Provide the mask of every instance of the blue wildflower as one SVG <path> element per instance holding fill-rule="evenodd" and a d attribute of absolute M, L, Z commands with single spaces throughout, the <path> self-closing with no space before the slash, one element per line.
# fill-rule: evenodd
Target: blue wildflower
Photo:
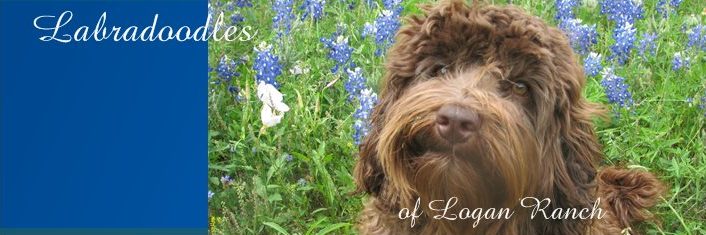
<path fill-rule="evenodd" d="M 347 65 L 350 60 L 351 54 L 353 50 L 348 44 L 348 39 L 337 32 L 332 35 L 331 38 L 321 38 L 320 40 L 329 50 L 328 57 L 336 62 L 335 67 L 331 69 L 332 73 L 336 73 L 339 69 L 343 69 Z"/>
<path fill-rule="evenodd" d="M 587 76 L 597 76 L 602 69 L 602 57 L 601 55 L 594 52 L 592 52 L 585 58 L 584 63 L 584 71 Z"/>
<path fill-rule="evenodd" d="M 688 31 L 687 33 L 688 41 L 687 46 L 696 50 L 701 50 L 706 51 L 706 28 L 704 25 L 700 24 L 696 26 L 695 26 Z"/>
<path fill-rule="evenodd" d="M 640 46 L 638 51 L 640 56 L 644 58 L 646 58 L 646 53 L 648 53 L 651 55 L 655 55 L 656 49 L 656 45 L 655 40 L 658 34 L 654 33 L 643 33 L 642 38 L 639 42 Z"/>
<path fill-rule="evenodd" d="M 675 14 L 676 10 L 679 6 L 681 4 L 682 0 L 673 0 L 669 1 L 669 5 L 667 0 L 659 0 L 656 7 L 657 12 L 664 18 L 666 18 L 671 14 Z"/>
<path fill-rule="evenodd" d="M 613 35 L 615 42 L 610 48 L 612 53 L 610 57 L 611 60 L 615 59 L 621 66 L 627 61 L 634 46 L 636 30 L 632 24 L 626 22 L 622 25 L 614 30 Z"/>
<path fill-rule="evenodd" d="M 208 17 L 207 22 L 208 23 L 206 31 L 211 34 L 214 30 L 215 25 L 216 27 L 216 22 L 217 14 L 219 14 L 219 12 L 216 8 L 218 7 L 214 4 L 212 4 L 209 2 L 207 7 L 208 11 L 207 16 Z"/>
<path fill-rule="evenodd" d="M 314 21 L 316 21 L 322 18 L 323 14 L 323 9 L 326 2 L 325 0 L 304 0 L 303 4 L 299 7 L 299 9 L 304 11 L 301 17 L 301 20 L 303 20 L 307 18 L 307 17 L 311 17 Z"/>
<path fill-rule="evenodd" d="M 356 98 L 360 96 L 361 92 L 366 86 L 366 78 L 363 77 L 362 70 L 359 66 L 354 69 L 347 69 L 346 72 L 348 79 L 345 83 L 344 86 L 349 95 L 348 101 L 351 102 Z"/>
<path fill-rule="evenodd" d="M 659 0 L 657 3 L 656 8 L 657 11 L 663 18 L 667 18 L 672 12 L 673 9 L 668 5 L 666 0 Z"/>
<path fill-rule="evenodd" d="M 273 27 L 271 28 L 278 30 L 278 36 L 281 36 L 283 34 L 288 34 L 291 29 L 291 25 L 292 21 L 295 17 L 293 11 L 293 0 L 274 0 L 272 8 L 275 13 L 273 20 Z"/>
<path fill-rule="evenodd" d="M 227 55 L 223 55 L 219 61 L 218 65 L 216 69 L 218 77 L 224 82 L 229 82 L 235 77 L 240 76 L 240 75 L 236 70 L 237 66 L 240 62 L 228 58 Z M 216 82 L 219 83 L 220 81 Z"/>
<path fill-rule="evenodd" d="M 272 47 L 263 42 L 258 47 L 254 48 L 257 53 L 253 66 L 253 68 L 256 72 L 256 83 L 262 81 L 270 84 L 278 88 L 280 86 L 275 79 L 282 73 L 282 67 L 279 62 L 279 57 L 274 55 L 271 51 Z"/>
<path fill-rule="evenodd" d="M 355 119 L 354 126 L 354 132 L 353 136 L 355 145 L 359 145 L 364 137 L 368 135 L 370 128 L 370 118 L 372 111 L 378 100 L 376 93 L 372 91 L 372 90 L 368 88 L 361 91 L 358 107 L 353 115 Z"/>
<path fill-rule="evenodd" d="M 285 153 L 284 159 L 285 157 L 285 161 L 290 162 L 293 160 L 293 156 L 292 155 L 287 153 L 286 155 Z"/>
<path fill-rule="evenodd" d="M 399 17 L 401 12 L 401 8 L 399 7 L 392 10 L 383 10 L 373 24 L 366 23 L 363 30 L 362 35 L 365 39 L 365 37 L 375 35 L 375 41 L 378 46 L 378 48 L 375 53 L 378 56 L 382 55 L 383 51 L 385 51 L 392 45 L 394 41 L 394 37 L 397 31 L 401 25 Z"/>
<path fill-rule="evenodd" d="M 351 10 L 355 9 L 355 8 L 356 1 L 354 0 L 350 1 L 349 1 L 348 5 L 348 9 Z"/>
<path fill-rule="evenodd" d="M 563 21 L 576 18 L 573 12 L 574 8 L 579 5 L 579 1 L 575 0 L 558 0 L 555 2 L 556 12 L 555 19 L 560 20 L 558 21 Z"/>
<path fill-rule="evenodd" d="M 230 83 L 227 89 L 229 93 L 233 96 L 236 102 L 241 102 L 243 99 L 241 95 L 240 94 L 240 88 L 231 84 Z"/>
<path fill-rule="evenodd" d="M 220 177 L 220 181 L 223 186 L 226 186 L 231 184 L 235 181 L 229 176 L 227 175 Z"/>
<path fill-rule="evenodd" d="M 566 33 L 570 40 L 572 47 L 578 52 L 583 55 L 589 52 L 591 46 L 597 43 L 598 34 L 596 29 L 596 25 L 586 25 L 581 23 L 583 22 L 579 19 L 566 19 L 560 23 L 559 27 Z"/>
<path fill-rule="evenodd" d="M 231 85 L 228 87 L 228 91 L 231 93 L 235 94 L 239 93 L 240 89 L 238 87 Z"/>
<path fill-rule="evenodd" d="M 671 0 L 670 3 L 670 5 L 674 8 L 678 8 L 680 4 L 681 4 L 683 0 Z"/>
<path fill-rule="evenodd" d="M 229 11 L 233 11 L 235 10 L 235 6 L 234 2 L 227 2 L 225 5 L 226 10 Z"/>
<path fill-rule="evenodd" d="M 375 35 L 375 34 L 377 30 L 374 24 L 372 24 L 368 22 L 367 21 L 364 25 L 364 26 L 363 30 L 361 34 L 363 38 L 368 37 L 366 36 L 371 36 Z"/>
<path fill-rule="evenodd" d="M 612 69 L 606 68 L 603 72 L 603 77 L 601 83 L 604 88 L 609 102 L 613 104 L 618 105 L 618 107 L 624 107 L 629 109 L 633 103 L 633 99 L 631 94 L 628 90 L 628 85 L 625 83 L 624 78 L 618 76 L 613 73 Z"/>
<path fill-rule="evenodd" d="M 690 60 L 689 57 L 682 55 L 682 53 L 680 52 L 676 52 L 673 57 L 672 65 L 672 69 L 675 71 L 678 71 L 682 69 L 683 68 L 688 68 L 690 64 Z"/>
<path fill-rule="evenodd" d="M 600 13 L 607 15 L 607 19 L 614 21 L 618 25 L 623 25 L 626 23 L 634 24 L 637 19 L 642 19 L 644 11 L 642 3 L 640 0 L 604 0 L 600 2 L 601 8 Z"/>
<path fill-rule="evenodd" d="M 387 9 L 392 10 L 398 8 L 402 1 L 403 0 L 383 0 L 383 6 Z"/>
<path fill-rule="evenodd" d="M 251 1 L 249 0 L 235 0 L 235 5 L 241 8 L 246 7 L 252 7 L 253 5 Z"/>
<path fill-rule="evenodd" d="M 706 93 L 705 95 L 701 97 L 700 102 L 699 108 L 703 110 L 704 110 L 704 116 L 706 116 Z"/>
<path fill-rule="evenodd" d="M 210 190 L 208 190 L 208 198 L 209 200 L 216 194 L 214 193 Z"/>
<path fill-rule="evenodd" d="M 230 18 L 231 22 L 231 25 L 237 25 L 245 20 L 245 18 L 241 15 L 243 14 L 237 13 L 233 13 Z"/>

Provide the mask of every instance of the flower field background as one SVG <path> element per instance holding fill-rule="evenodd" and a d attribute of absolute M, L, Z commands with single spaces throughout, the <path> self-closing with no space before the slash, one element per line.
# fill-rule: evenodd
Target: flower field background
<path fill-rule="evenodd" d="M 385 51 L 394 41 L 394 35 L 401 23 L 400 17 L 420 13 L 416 6 L 423 0 L 375 0 L 360 1 L 342 0 L 277 0 L 271 1 L 209 0 L 209 15 L 215 18 L 222 13 L 225 20 L 212 26 L 251 27 L 258 32 L 251 41 L 209 42 L 209 184 L 209 220 L 212 234 L 355 234 L 354 223 L 365 196 L 351 194 L 355 187 L 351 174 L 356 159 L 357 144 L 367 132 L 369 114 L 377 99 L 378 83 L 384 72 Z M 611 120 L 597 122 L 596 129 L 604 149 L 606 164 L 649 169 L 671 186 L 668 194 L 654 211 L 662 224 L 646 224 L 649 234 L 706 234 L 706 81 L 706 2 L 699 0 L 584 0 L 535 1 L 529 0 L 514 0 L 513 3 L 565 31 L 585 69 L 588 84 L 584 94 L 589 100 L 605 104 L 611 111 Z M 504 0 L 489 3 L 508 4 Z"/>

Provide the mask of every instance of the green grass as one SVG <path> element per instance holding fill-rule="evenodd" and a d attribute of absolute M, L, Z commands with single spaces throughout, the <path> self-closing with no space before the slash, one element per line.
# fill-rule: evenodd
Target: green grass
<path fill-rule="evenodd" d="M 374 21 L 379 9 L 371 9 L 361 1 L 350 11 L 347 3 L 336 0 L 329 0 L 325 8 L 326 16 L 319 22 L 296 20 L 290 34 L 278 39 L 271 29 L 273 13 L 269 1 L 253 1 L 254 7 L 239 9 L 246 19 L 244 24 L 259 30 L 254 40 L 243 42 L 209 42 L 209 64 L 214 68 L 223 54 L 232 58 L 247 57 L 245 63 L 238 66 L 239 75 L 230 82 L 241 89 L 242 102 L 236 102 L 224 84 L 212 84 L 209 99 L 209 189 L 216 194 L 209 201 L 210 221 L 213 234 L 353 234 L 356 215 L 361 208 L 363 196 L 351 194 L 355 186 L 351 175 L 357 151 L 352 138 L 354 105 L 347 101 L 347 94 L 343 86 L 345 76 L 330 73 L 333 64 L 319 38 L 328 37 L 341 25 L 354 51 L 351 59 L 362 69 L 370 87 L 378 91 L 378 81 L 382 75 L 384 58 L 375 56 L 376 46 L 372 39 L 359 37 L 364 23 Z M 637 105 L 629 112 L 623 110 L 608 123 L 597 123 L 597 132 L 603 145 L 607 164 L 646 168 L 660 176 L 670 187 L 668 194 L 654 210 L 662 225 L 646 224 L 649 234 L 706 234 L 706 137 L 704 111 L 698 107 L 706 86 L 706 60 L 703 51 L 689 50 L 691 65 L 689 69 L 676 72 L 670 68 L 673 53 L 686 50 L 687 37 L 681 26 L 705 22 L 703 13 L 706 3 L 699 0 L 685 0 L 676 13 L 665 20 L 654 11 L 657 0 L 645 0 L 645 17 L 636 24 L 638 39 L 644 31 L 658 32 L 656 55 L 641 59 L 635 50 L 627 65 L 615 67 L 616 74 L 626 78 Z M 285 95 L 284 102 L 291 107 L 280 124 L 271 128 L 263 128 L 260 118 L 261 101 L 257 100 L 253 66 L 254 47 L 262 41 L 274 45 L 274 51 L 280 58 L 284 72 L 276 79 L 282 84 L 280 91 Z M 584 4 L 575 12 L 585 23 L 598 24 L 600 40 L 591 50 L 606 56 L 610 54 L 613 24 L 599 13 L 600 7 Z M 515 4 L 555 25 L 553 1 L 514 0 Z M 599 77 L 589 77 L 584 95 L 592 101 L 607 103 Z M 404 15 L 417 13 L 416 4 L 422 0 L 403 1 Z M 296 64 L 310 69 L 306 74 L 294 75 L 288 71 Z M 234 179 L 233 184 L 223 185 L 218 179 L 226 174 Z M 301 0 L 295 0 L 294 12 L 299 18 Z M 216 72 L 211 72 L 211 81 L 217 80 Z M 294 158 L 290 161 L 284 160 L 287 153 Z M 685 102 L 686 98 L 694 98 L 694 103 Z"/>

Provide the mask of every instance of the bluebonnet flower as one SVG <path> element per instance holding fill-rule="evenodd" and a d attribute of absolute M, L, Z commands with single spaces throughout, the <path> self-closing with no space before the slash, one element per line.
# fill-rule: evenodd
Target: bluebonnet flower
<path fill-rule="evenodd" d="M 262 81 L 266 83 L 270 84 L 278 88 L 279 86 L 278 82 L 275 80 L 282 72 L 282 67 L 279 62 L 279 57 L 274 55 L 271 51 L 272 47 L 264 42 L 254 49 L 257 53 L 253 66 L 253 68 L 256 72 L 256 82 Z"/>
<path fill-rule="evenodd" d="M 323 9 L 326 2 L 325 0 L 304 0 L 303 4 L 299 7 L 299 9 L 304 11 L 301 17 L 301 20 L 303 20 L 307 18 L 307 17 L 311 17 L 314 21 L 316 21 L 322 18 L 323 14 Z"/>
<path fill-rule="evenodd" d="M 556 12 L 555 19 L 560 20 L 558 21 L 563 21 L 576 18 L 573 12 L 574 8 L 579 5 L 579 1 L 575 0 L 558 0 L 555 2 Z"/>
<path fill-rule="evenodd" d="M 354 132 L 353 136 L 355 145 L 359 145 L 365 136 L 369 133 L 370 125 L 370 118 L 372 111 L 378 100 L 376 93 L 368 88 L 361 91 L 361 94 L 359 100 L 359 105 L 352 117 L 356 118 L 355 119 L 354 126 Z"/>
<path fill-rule="evenodd" d="M 592 52 L 585 58 L 584 63 L 584 71 L 587 76 L 597 76 L 602 69 L 601 61 L 602 63 L 602 57 L 601 55 L 594 52 Z"/>
<path fill-rule="evenodd" d="M 631 94 L 628 90 L 628 85 L 625 83 L 624 78 L 618 76 L 614 74 L 611 68 L 606 68 L 603 72 L 603 76 L 601 84 L 604 88 L 609 102 L 616 105 L 620 107 L 624 107 L 629 109 L 633 104 L 633 99 Z"/>
<path fill-rule="evenodd" d="M 642 38 L 639 42 L 640 46 L 638 51 L 640 56 L 644 58 L 646 58 L 646 53 L 649 53 L 650 55 L 654 55 L 656 51 L 656 45 L 655 40 L 658 34 L 654 33 L 643 33 Z"/>
<path fill-rule="evenodd" d="M 210 190 L 208 190 L 208 198 L 209 200 L 216 194 L 214 193 Z"/>
<path fill-rule="evenodd" d="M 291 23 L 294 18 L 293 7 L 293 0 L 274 0 L 272 8 L 275 13 L 273 20 L 273 27 L 271 28 L 278 30 L 278 36 L 281 36 L 283 34 L 288 34 L 291 28 Z"/>
<path fill-rule="evenodd" d="M 668 17 L 669 13 L 671 12 L 671 8 L 667 5 L 667 1 L 665 0 L 659 0 L 657 3 L 656 8 L 657 12 L 664 18 Z"/>
<path fill-rule="evenodd" d="M 366 78 L 363 77 L 362 70 L 360 67 L 357 67 L 353 69 L 347 69 L 346 72 L 348 79 L 345 83 L 344 86 L 349 95 L 348 101 L 351 102 L 356 98 L 360 96 L 361 92 L 366 86 Z"/>
<path fill-rule="evenodd" d="M 361 34 L 363 38 L 367 37 L 368 36 L 374 36 L 377 30 L 374 24 L 372 24 L 368 22 L 367 21 L 364 25 L 364 26 L 363 30 Z"/>
<path fill-rule="evenodd" d="M 229 11 L 234 11 L 235 7 L 235 6 L 234 2 L 227 2 L 225 5 L 226 10 Z"/>
<path fill-rule="evenodd" d="M 356 7 L 355 3 L 358 1 L 352 0 L 350 1 L 349 1 L 348 5 L 348 9 L 351 10 L 355 9 L 355 5 Z"/>
<path fill-rule="evenodd" d="M 586 25 L 581 23 L 583 22 L 579 19 L 566 19 L 560 23 L 559 27 L 566 33 L 570 40 L 572 47 L 578 52 L 583 55 L 589 52 L 590 47 L 597 43 L 598 34 L 596 29 L 596 25 Z"/>
<path fill-rule="evenodd" d="M 208 23 L 206 31 L 209 33 L 213 32 L 215 30 L 213 29 L 216 24 L 215 21 L 216 21 L 217 15 L 220 12 L 215 8 L 218 7 L 214 4 L 212 4 L 209 2 L 207 7 L 208 11 L 208 16 L 207 14 L 208 19 Z"/>
<path fill-rule="evenodd" d="M 393 44 L 394 40 L 394 36 L 397 31 L 401 25 L 399 17 L 401 12 L 401 8 L 397 7 L 396 9 L 390 10 L 383 10 L 373 24 L 366 23 L 363 30 L 362 35 L 365 39 L 365 37 L 375 35 L 375 41 L 378 46 L 378 48 L 375 53 L 378 56 L 382 55 L 383 51 L 385 51 Z"/>
<path fill-rule="evenodd" d="M 691 106 L 695 103 L 694 102 L 693 98 L 689 97 L 685 99 L 685 101 L 689 107 L 693 107 Z"/>
<path fill-rule="evenodd" d="M 242 8 L 245 7 L 252 7 L 253 5 L 251 1 L 249 0 L 235 0 L 235 5 Z"/>
<path fill-rule="evenodd" d="M 705 95 L 701 97 L 700 102 L 699 108 L 703 110 L 704 110 L 704 116 L 706 116 L 706 93 Z"/>
<path fill-rule="evenodd" d="M 221 184 L 224 186 L 232 184 L 234 181 L 230 176 L 226 175 L 224 177 L 223 175 L 220 179 Z"/>
<path fill-rule="evenodd" d="M 233 96 L 236 102 L 241 102 L 243 99 L 241 95 L 240 94 L 240 88 L 231 84 L 230 83 L 227 89 L 229 93 Z"/>
<path fill-rule="evenodd" d="M 328 57 L 336 62 L 335 67 L 331 69 L 332 73 L 336 73 L 340 69 L 344 69 L 344 68 L 350 60 L 351 54 L 353 50 L 348 44 L 348 39 L 337 32 L 332 35 L 331 38 L 321 38 L 320 40 L 329 50 Z"/>
<path fill-rule="evenodd" d="M 231 93 L 235 94 L 239 93 L 240 89 L 238 87 L 231 85 L 228 87 L 228 91 Z"/>
<path fill-rule="evenodd" d="M 675 8 L 678 8 L 679 6 L 683 1 L 684 0 L 671 0 L 670 3 L 671 6 Z"/>
<path fill-rule="evenodd" d="M 687 33 L 688 41 L 687 46 L 693 49 L 706 51 L 706 28 L 703 24 L 699 24 L 690 29 Z"/>
<path fill-rule="evenodd" d="M 641 0 L 604 0 L 600 3 L 601 7 L 601 14 L 605 14 L 609 20 L 614 21 L 618 26 L 623 25 L 626 23 L 634 24 L 637 19 L 642 19 L 644 10 Z"/>
<path fill-rule="evenodd" d="M 636 30 L 632 24 L 626 22 L 622 25 L 614 30 L 613 35 L 615 42 L 610 48 L 612 53 L 610 57 L 611 60 L 615 59 L 621 66 L 627 61 L 634 46 Z"/>
<path fill-rule="evenodd" d="M 398 8 L 402 0 L 383 0 L 383 5 L 386 9 L 391 10 Z"/>
<path fill-rule="evenodd" d="M 236 70 L 237 66 L 240 62 L 228 58 L 227 55 L 223 55 L 219 61 L 218 65 L 216 69 L 218 77 L 224 82 L 229 82 L 235 77 L 240 76 L 240 75 Z M 221 81 L 217 81 L 218 84 Z"/>
<path fill-rule="evenodd" d="M 241 15 L 243 14 L 237 13 L 233 13 L 230 18 L 231 22 L 231 25 L 236 25 L 244 21 L 246 19 Z"/>
<path fill-rule="evenodd" d="M 670 0 L 668 5 L 666 0 L 659 0 L 656 7 L 657 8 L 657 12 L 664 18 L 668 17 L 671 13 L 672 14 L 676 13 L 676 10 L 682 2 L 682 0 Z"/>
<path fill-rule="evenodd" d="M 292 155 L 287 153 L 286 155 L 285 153 L 284 159 L 285 157 L 285 161 L 290 162 L 293 160 L 293 156 Z"/>
<path fill-rule="evenodd" d="M 685 56 L 680 52 L 676 52 L 674 55 L 674 57 L 672 63 L 672 68 L 674 71 L 678 71 L 682 69 L 683 68 L 688 68 L 690 64 L 690 58 L 686 56 Z"/>

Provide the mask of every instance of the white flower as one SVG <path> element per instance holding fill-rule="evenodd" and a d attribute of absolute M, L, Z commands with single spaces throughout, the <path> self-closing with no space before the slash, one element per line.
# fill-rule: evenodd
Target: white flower
<path fill-rule="evenodd" d="M 257 88 L 257 95 L 259 99 L 263 102 L 263 107 L 261 112 L 261 116 L 262 122 L 265 127 L 270 127 L 274 126 L 280 122 L 285 112 L 289 111 L 289 107 L 283 102 L 283 96 L 273 85 L 260 81 Z"/>

